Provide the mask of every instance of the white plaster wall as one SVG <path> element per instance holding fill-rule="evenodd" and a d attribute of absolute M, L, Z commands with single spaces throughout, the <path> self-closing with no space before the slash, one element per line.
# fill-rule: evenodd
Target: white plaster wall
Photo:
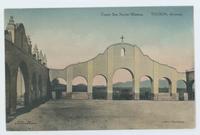
<path fill-rule="evenodd" d="M 68 92 L 71 92 L 71 83 L 74 78 L 78 76 L 81 76 L 85 78 L 88 84 L 88 92 L 91 93 L 92 91 L 92 84 L 93 80 L 96 75 L 103 75 L 106 79 L 107 81 L 108 93 L 112 93 L 112 78 L 116 70 L 123 68 L 129 70 L 133 75 L 134 92 L 137 94 L 139 93 L 140 83 L 141 77 L 145 76 L 149 76 L 152 80 L 153 91 L 151 91 L 155 94 L 159 93 L 158 92 L 159 79 L 163 78 L 164 77 L 168 78 L 171 82 L 171 93 L 177 94 L 176 93 L 176 84 L 177 80 L 182 80 L 186 81 L 186 77 L 185 73 L 181 73 L 177 72 L 175 68 L 169 66 L 164 64 L 161 64 L 153 60 L 148 56 L 143 54 L 142 52 L 137 46 L 126 43 L 118 43 L 110 46 L 105 50 L 103 54 L 99 54 L 94 58 L 82 63 L 74 64 L 69 66 L 64 69 L 59 70 L 55 69 L 50 69 L 50 77 L 51 81 L 54 78 L 61 77 L 65 79 L 67 83 L 68 87 Z M 121 49 L 125 49 L 125 55 L 121 57 Z"/>

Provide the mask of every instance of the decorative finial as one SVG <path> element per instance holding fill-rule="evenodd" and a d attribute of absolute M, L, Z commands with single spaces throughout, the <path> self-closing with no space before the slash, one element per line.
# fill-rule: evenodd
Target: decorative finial
<path fill-rule="evenodd" d="M 123 35 L 120 37 L 122 43 L 123 41 L 124 43 L 124 36 Z"/>

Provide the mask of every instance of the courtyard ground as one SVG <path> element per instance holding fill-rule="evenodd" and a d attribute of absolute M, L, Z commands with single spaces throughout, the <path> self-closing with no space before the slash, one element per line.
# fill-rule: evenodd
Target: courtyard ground
<path fill-rule="evenodd" d="M 13 120 L 7 123 L 7 130 L 46 130 L 80 130 L 119 129 L 151 129 L 186 128 L 195 128 L 195 105 L 194 101 L 146 101 L 124 100 L 117 101 L 109 100 L 68 100 L 62 99 L 55 101 L 51 100 L 28 112 L 24 114 L 18 116 Z"/>

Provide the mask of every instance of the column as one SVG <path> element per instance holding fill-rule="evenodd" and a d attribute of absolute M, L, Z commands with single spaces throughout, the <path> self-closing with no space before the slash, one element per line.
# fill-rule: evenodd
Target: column
<path fill-rule="evenodd" d="M 134 84 L 135 84 L 134 87 L 134 91 L 135 89 L 134 94 L 134 98 L 135 100 L 139 100 L 140 98 L 140 80 L 139 79 L 135 77 Z"/>
<path fill-rule="evenodd" d="M 171 88 L 171 96 L 172 100 L 179 100 L 179 98 L 177 92 L 176 82 L 177 81 L 173 80 L 170 88 Z"/>
<path fill-rule="evenodd" d="M 112 100 L 113 98 L 113 93 L 112 80 L 112 76 L 114 68 L 113 61 L 113 48 L 109 48 L 107 51 L 107 61 L 108 59 L 107 66 L 107 98 L 108 100 Z"/>
<path fill-rule="evenodd" d="M 107 98 L 108 100 L 112 100 L 113 94 L 112 80 L 112 79 L 109 78 L 108 80 L 107 89 Z"/>
<path fill-rule="evenodd" d="M 160 76 L 159 65 L 157 62 L 154 62 L 153 65 L 154 69 L 153 72 L 153 76 L 152 80 L 153 78 L 152 92 L 152 97 L 153 95 L 152 99 L 154 100 L 158 100 L 159 88 L 159 80 Z"/>
<path fill-rule="evenodd" d="M 152 87 L 153 85 L 152 90 L 152 97 L 153 95 L 152 100 L 158 100 L 159 86 L 159 80 L 156 79 L 154 80 L 153 81 Z"/>
<path fill-rule="evenodd" d="M 187 80 L 186 85 L 186 90 L 188 94 L 188 100 L 192 99 L 191 98 L 191 92 L 190 89 L 191 91 L 190 86 Z"/>
<path fill-rule="evenodd" d="M 132 86 L 133 86 L 131 94 L 132 94 L 132 100 L 134 100 L 135 88 L 135 82 L 136 81 L 132 80 Z"/>
<path fill-rule="evenodd" d="M 92 92 L 92 80 L 88 80 L 88 89 L 87 87 L 88 95 L 88 99 L 93 99 Z"/>
<path fill-rule="evenodd" d="M 91 59 L 88 63 L 88 67 L 87 71 L 88 75 L 87 73 L 88 85 L 88 89 L 87 87 L 88 91 L 87 89 L 88 95 L 88 99 L 93 99 L 93 93 L 92 95 L 93 89 L 92 91 L 93 85 L 92 87 L 93 81 L 93 62 Z"/>
<path fill-rule="evenodd" d="M 65 70 L 66 74 L 65 72 L 66 78 L 65 79 L 67 82 L 67 89 L 66 98 L 68 99 L 72 99 L 72 91 L 73 93 L 72 88 L 73 73 L 73 68 L 72 67 L 68 67 L 70 68 L 67 68 L 66 72 Z"/>
<path fill-rule="evenodd" d="M 66 97 L 67 99 L 71 99 L 72 97 L 72 84 L 71 79 L 70 81 L 67 85 L 67 90 Z"/>
<path fill-rule="evenodd" d="M 15 81 L 17 81 L 15 77 L 17 76 L 17 72 L 15 73 L 11 73 L 11 77 L 10 81 L 11 79 L 10 88 L 10 93 L 11 91 L 10 96 L 10 103 L 11 101 L 10 106 L 10 113 L 11 115 L 16 113 L 16 106 L 17 102 L 16 104 L 17 100 L 17 84 L 16 86 L 17 82 Z"/>
<path fill-rule="evenodd" d="M 194 96 L 193 93 L 194 95 L 192 88 L 193 83 L 192 82 L 188 80 L 187 85 L 188 99 L 189 100 L 194 100 Z"/>

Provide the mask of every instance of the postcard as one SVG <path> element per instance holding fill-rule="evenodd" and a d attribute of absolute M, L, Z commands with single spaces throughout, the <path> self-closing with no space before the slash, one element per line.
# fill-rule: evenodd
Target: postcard
<path fill-rule="evenodd" d="M 194 6 L 132 6 L 128 7 L 100 7 L 46 8 L 4 8 L 4 36 L 5 58 L 5 105 L 6 131 L 64 131 L 107 130 L 162 129 L 192 129 L 196 128 L 196 109 L 195 104 L 196 100 L 195 77 L 194 32 Z"/>

